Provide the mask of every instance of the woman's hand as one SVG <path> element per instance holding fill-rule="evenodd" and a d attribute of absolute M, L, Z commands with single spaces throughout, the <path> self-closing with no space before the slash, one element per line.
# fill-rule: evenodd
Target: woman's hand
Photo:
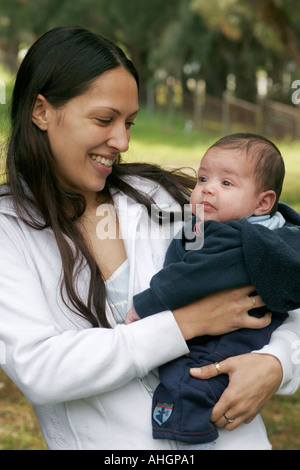
<path fill-rule="evenodd" d="M 227 359 L 219 363 L 220 372 L 228 374 L 229 378 L 229 384 L 219 400 L 214 407 L 211 418 L 211 420 L 216 426 L 221 427 L 225 426 L 227 430 L 233 430 L 243 423 L 250 423 L 277 390 L 279 387 L 283 376 L 281 364 L 277 358 L 271 355 L 265 354 L 250 353 Z M 217 375 L 218 371 L 215 365 L 210 365 L 200 368 L 194 368 L 190 370 L 191 376 L 201 379 L 208 379 Z M 230 423 L 224 416 L 224 415 L 229 419 L 234 421 Z"/>
<path fill-rule="evenodd" d="M 247 286 L 223 291 L 212 294 L 203 298 L 198 301 L 173 311 L 174 316 L 185 339 L 191 339 L 197 336 L 208 335 L 221 335 L 242 328 L 248 328 L 259 329 L 269 325 L 272 316 L 268 314 L 261 318 L 257 318 L 249 315 L 248 311 L 253 309 L 253 300 L 249 296 L 254 290 L 254 286 Z M 264 305 L 259 296 L 255 296 L 255 306 L 260 307 Z"/>

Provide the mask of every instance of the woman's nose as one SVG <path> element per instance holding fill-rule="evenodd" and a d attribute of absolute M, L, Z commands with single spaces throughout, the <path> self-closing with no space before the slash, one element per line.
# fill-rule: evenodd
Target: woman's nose
<path fill-rule="evenodd" d="M 120 152 L 125 152 L 127 151 L 129 147 L 130 135 L 130 130 L 127 129 L 126 126 L 116 126 L 112 131 L 108 143 L 108 145 L 116 149 Z"/>

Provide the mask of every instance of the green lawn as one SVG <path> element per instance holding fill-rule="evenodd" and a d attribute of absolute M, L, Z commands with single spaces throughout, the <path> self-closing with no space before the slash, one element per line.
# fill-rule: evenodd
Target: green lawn
<path fill-rule="evenodd" d="M 13 383 L 0 368 L 0 450 L 42 450 L 46 448 L 38 423 L 31 406 Z"/>
<path fill-rule="evenodd" d="M 191 132 L 186 130 L 186 119 L 181 116 L 169 116 L 161 114 L 150 116 L 143 109 L 132 131 L 132 140 L 129 152 L 125 158 L 129 161 L 140 161 L 155 162 L 165 166 L 174 167 L 183 167 L 190 166 L 197 169 L 200 160 L 207 147 L 220 137 L 212 123 L 205 123 L 205 129 Z M 45 445 L 31 407 L 17 389 L 0 369 L 0 450 L 21 449 L 44 449 Z M 300 391 L 292 397 L 274 397 L 265 409 L 263 415 L 268 431 L 274 449 L 300 450 Z M 300 211 L 300 142 L 276 142 L 282 152 L 286 165 L 287 174 L 283 191 L 282 200 L 293 206 L 296 210 Z M 0 105 L 0 145 L 4 144 L 8 131 L 6 116 L 8 105 Z"/>

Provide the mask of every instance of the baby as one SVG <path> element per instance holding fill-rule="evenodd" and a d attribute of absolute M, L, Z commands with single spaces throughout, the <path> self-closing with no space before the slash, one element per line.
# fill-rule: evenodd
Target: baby
<path fill-rule="evenodd" d="M 286 205 L 278 204 L 285 174 L 284 163 L 280 153 L 276 146 L 266 138 L 252 134 L 233 134 L 222 138 L 207 150 L 200 164 L 197 183 L 191 195 L 190 204 L 194 215 L 193 226 L 195 238 L 204 236 L 204 242 L 201 249 L 187 249 L 184 231 L 172 241 L 166 255 L 164 268 L 152 278 L 149 289 L 133 297 L 134 308 L 128 312 L 125 323 L 129 323 L 161 311 L 177 309 L 213 292 L 238 286 L 253 284 L 268 308 L 273 313 L 271 325 L 261 330 L 242 329 L 223 336 L 198 338 L 190 343 L 190 355 L 159 368 L 161 383 L 154 393 L 152 418 L 154 438 L 175 440 L 198 449 L 211 449 L 218 434 L 210 419 L 212 408 L 228 384 L 228 376 L 221 375 L 208 381 L 200 381 L 190 376 L 189 369 L 217 362 L 227 357 L 246 353 L 261 348 L 268 343 L 271 334 L 287 316 L 286 311 L 300 307 L 300 291 L 297 298 L 291 290 L 292 277 L 300 275 L 300 229 L 300 216 Z M 197 219 L 199 205 L 202 209 L 203 219 Z M 280 275 L 288 266 L 290 275 Z M 235 418 L 225 416 L 230 422 Z"/>

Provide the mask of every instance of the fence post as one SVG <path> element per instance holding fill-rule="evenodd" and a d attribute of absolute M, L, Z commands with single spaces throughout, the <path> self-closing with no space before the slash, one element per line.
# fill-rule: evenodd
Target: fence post
<path fill-rule="evenodd" d="M 198 80 L 196 84 L 195 83 L 195 88 L 193 96 L 194 100 L 194 124 L 195 128 L 200 128 L 202 123 L 202 118 L 203 108 L 205 103 L 206 85 L 204 80 Z"/>
<path fill-rule="evenodd" d="M 262 99 L 258 99 L 256 116 L 255 117 L 255 131 L 259 134 L 264 134 L 264 100 Z"/>
<path fill-rule="evenodd" d="M 230 97 L 228 91 L 224 91 L 223 93 L 222 106 L 222 118 L 223 134 L 226 135 L 230 133 Z"/>
<path fill-rule="evenodd" d="M 297 109 L 297 115 L 295 117 L 294 124 L 295 122 L 294 131 L 294 139 L 296 140 L 300 138 L 300 109 L 298 106 Z"/>
<path fill-rule="evenodd" d="M 147 112 L 151 115 L 153 115 L 155 111 L 155 91 L 151 85 L 148 85 L 146 91 L 146 98 Z"/>
<path fill-rule="evenodd" d="M 0 104 L 6 104 L 6 95 L 5 82 L 2 80 L 0 80 Z"/>

